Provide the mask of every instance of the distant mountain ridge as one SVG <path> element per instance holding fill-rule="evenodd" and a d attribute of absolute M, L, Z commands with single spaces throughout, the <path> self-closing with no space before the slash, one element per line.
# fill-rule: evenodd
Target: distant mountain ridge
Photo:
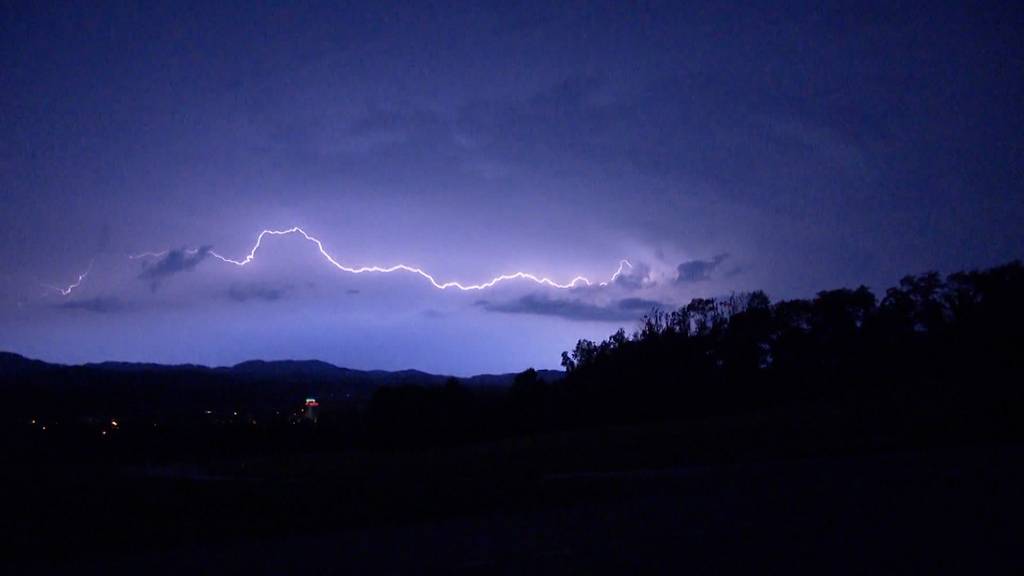
<path fill-rule="evenodd" d="M 115 373 L 141 373 L 148 372 L 177 373 L 190 372 L 225 375 L 238 378 L 254 380 L 270 380 L 286 382 L 335 380 L 379 385 L 442 385 L 453 376 L 435 374 L 413 369 L 395 371 L 377 370 L 360 370 L 341 367 L 319 360 L 248 360 L 231 366 L 211 367 L 195 364 L 177 364 L 173 365 L 111 361 L 73 365 L 50 363 L 9 352 L 0 351 L 0 379 L 18 372 L 31 371 L 65 371 L 84 370 Z M 455 377 L 461 384 L 473 386 L 510 386 L 517 373 L 497 374 L 482 374 L 466 377 Z M 538 374 L 543 381 L 556 381 L 564 376 L 564 372 L 553 370 L 537 370 Z"/>
<path fill-rule="evenodd" d="M 348 369 L 317 360 L 249 361 L 226 367 L 118 362 L 91 363 L 78 365 L 53 364 L 0 351 L 0 425 L 43 418 L 48 422 L 101 421 L 105 418 L 155 422 L 195 423 L 207 420 L 248 418 L 265 421 L 284 418 L 311 397 L 335 411 L 357 410 L 371 403 L 377 389 L 406 386 L 437 388 L 445 386 L 452 377 L 413 370 L 393 371 Z M 504 390 L 513 383 L 516 374 L 497 374 L 455 379 L 465 388 Z M 563 376 L 558 371 L 538 371 L 542 379 L 555 380 Z"/>

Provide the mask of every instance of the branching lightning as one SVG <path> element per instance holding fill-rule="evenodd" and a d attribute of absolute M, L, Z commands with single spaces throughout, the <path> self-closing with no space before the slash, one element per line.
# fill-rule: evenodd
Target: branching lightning
<path fill-rule="evenodd" d="M 264 230 L 260 232 L 251 250 L 241 259 L 233 259 L 211 250 L 209 255 L 223 262 L 242 268 L 254 261 L 265 237 L 270 236 L 282 236 L 296 234 L 315 245 L 323 258 L 336 269 L 353 274 L 405 272 L 415 274 L 426 280 L 434 287 L 441 290 L 453 288 L 463 291 L 476 291 L 490 288 L 501 282 L 518 279 L 528 280 L 538 284 L 561 289 L 570 289 L 580 285 L 593 286 L 592 282 L 584 276 L 577 276 L 566 283 L 560 283 L 546 277 L 540 277 L 528 272 L 519 271 L 498 276 L 480 284 L 466 284 L 456 281 L 439 282 L 435 277 L 420 268 L 403 264 L 397 264 L 385 267 L 375 265 L 371 266 L 353 267 L 342 264 L 326 250 L 321 240 L 307 233 L 298 226 L 282 230 Z M 616 271 L 609 280 L 598 283 L 598 286 L 606 286 L 623 274 L 626 268 L 633 268 L 628 260 L 621 260 Z M 160 252 L 149 252 L 128 256 L 132 259 L 164 256 L 169 252 L 165 250 Z"/>
<path fill-rule="evenodd" d="M 610 280 L 601 282 L 598 285 L 602 287 L 606 286 L 610 283 L 614 283 L 617 278 L 624 272 L 624 266 L 632 269 L 632 264 L 627 260 L 623 259 L 620 260 L 618 268 L 615 273 L 611 276 Z"/>
<path fill-rule="evenodd" d="M 79 287 L 91 271 L 94 263 L 93 259 L 90 263 L 86 271 L 80 274 L 74 282 L 63 288 L 53 285 L 44 285 L 44 287 L 54 291 L 64 296 L 69 296 L 75 289 Z"/>

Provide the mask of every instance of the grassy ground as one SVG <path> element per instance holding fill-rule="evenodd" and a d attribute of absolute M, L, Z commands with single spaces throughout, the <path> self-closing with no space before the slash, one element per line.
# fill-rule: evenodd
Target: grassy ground
<path fill-rule="evenodd" d="M 749 453 L 717 458 L 695 456 L 686 439 L 700 431 L 692 426 L 661 424 L 555 433 L 429 450 L 355 450 L 325 453 L 284 452 L 265 456 L 186 463 L 119 464 L 109 457 L 90 466 L 88 458 L 26 460 L 20 470 L 9 468 L 7 478 L 8 573 L 214 572 L 281 573 L 591 573 L 599 571 L 680 573 L 761 572 L 1011 572 L 1024 566 L 1017 549 L 1024 510 L 1024 448 L 992 443 L 893 450 L 864 450 L 831 455 L 815 449 L 805 454 Z"/>

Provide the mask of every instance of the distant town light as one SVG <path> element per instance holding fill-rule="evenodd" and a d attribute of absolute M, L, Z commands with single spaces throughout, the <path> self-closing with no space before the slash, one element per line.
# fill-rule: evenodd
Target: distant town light
<path fill-rule="evenodd" d="M 316 399 L 312 397 L 307 397 L 305 403 L 305 408 L 304 413 L 300 413 L 303 419 L 316 423 L 318 420 L 319 404 Z"/>

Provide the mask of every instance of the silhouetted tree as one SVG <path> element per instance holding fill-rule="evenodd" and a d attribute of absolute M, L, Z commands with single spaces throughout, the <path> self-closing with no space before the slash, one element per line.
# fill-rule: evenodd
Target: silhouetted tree
<path fill-rule="evenodd" d="M 794 402 L 827 404 L 878 424 L 893 425 L 904 414 L 938 423 L 944 414 L 968 412 L 976 426 L 990 427 L 985 418 L 995 415 L 1005 424 L 1022 406 L 1022 388 L 1001 375 L 1006 369 L 1019 376 L 1022 365 L 1018 331 L 1024 323 L 1024 268 L 1019 261 L 988 270 L 958 273 L 944 280 L 935 272 L 903 278 L 898 286 L 888 290 L 881 304 L 867 287 L 822 291 L 811 300 L 792 300 L 772 304 L 765 293 L 734 294 L 722 299 L 698 298 L 671 313 L 653 310 L 642 318 L 639 330 L 629 338 L 621 330 L 602 343 L 582 340 L 562 358 L 568 374 L 563 386 L 569 397 L 564 401 L 592 420 L 706 416 Z"/>

